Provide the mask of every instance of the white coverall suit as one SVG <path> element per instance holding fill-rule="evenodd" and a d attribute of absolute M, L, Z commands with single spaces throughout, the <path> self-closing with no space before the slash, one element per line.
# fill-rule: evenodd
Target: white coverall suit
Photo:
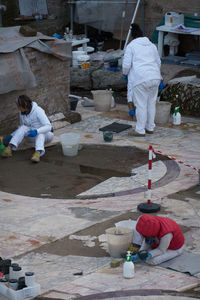
<path fill-rule="evenodd" d="M 135 131 L 141 134 L 145 134 L 145 129 L 152 131 L 154 130 L 155 124 L 154 122 L 156 109 L 156 101 L 158 92 L 158 88 L 161 80 L 162 79 L 160 71 L 160 67 L 161 63 L 159 55 L 156 46 L 146 37 L 140 37 L 131 41 L 127 46 L 125 50 L 122 67 L 124 75 L 128 75 L 127 98 L 128 102 L 134 102 L 136 109 L 136 117 L 137 121 Z"/>
<path fill-rule="evenodd" d="M 32 108 L 29 114 L 22 114 L 20 111 L 20 125 L 17 130 L 14 131 L 11 135 L 12 135 L 12 139 L 10 140 L 10 144 L 12 144 L 12 150 L 16 150 L 21 142 L 25 138 L 34 143 L 35 145 L 35 150 L 39 152 L 41 157 L 45 152 L 44 144 L 47 143 L 51 142 L 53 138 L 52 126 L 49 120 L 44 111 L 41 107 L 38 106 L 36 102 L 32 102 Z M 34 137 L 27 137 L 28 131 L 33 130 L 36 129 L 38 134 Z"/>

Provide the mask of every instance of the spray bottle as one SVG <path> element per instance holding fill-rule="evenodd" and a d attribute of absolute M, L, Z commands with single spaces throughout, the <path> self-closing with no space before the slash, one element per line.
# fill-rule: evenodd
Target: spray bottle
<path fill-rule="evenodd" d="M 126 260 L 123 265 L 123 277 L 126 278 L 133 278 L 135 273 L 134 270 L 134 264 L 131 259 L 131 252 L 129 251 L 127 251 L 126 258 Z"/>
<path fill-rule="evenodd" d="M 0 137 L 0 156 L 2 154 L 5 148 L 4 144 L 3 143 L 3 137 Z"/>
<path fill-rule="evenodd" d="M 179 111 L 179 107 L 177 107 L 179 106 L 175 107 L 174 113 L 172 117 L 173 121 L 173 125 L 180 125 L 181 123 L 181 115 Z"/>

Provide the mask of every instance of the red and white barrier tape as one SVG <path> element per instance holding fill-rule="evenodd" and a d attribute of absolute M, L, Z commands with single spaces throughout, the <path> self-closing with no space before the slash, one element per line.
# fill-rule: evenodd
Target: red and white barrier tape
<path fill-rule="evenodd" d="M 148 198 L 147 203 L 150 204 L 151 204 L 151 180 L 152 162 L 152 158 L 154 158 L 156 157 L 155 153 L 158 153 L 171 159 L 177 161 L 177 163 L 182 164 L 187 167 L 191 167 L 192 169 L 196 171 L 200 174 L 200 169 L 196 168 L 189 164 L 186 164 L 182 161 L 178 160 L 174 157 L 171 156 L 167 154 L 165 154 L 161 151 L 159 150 L 155 151 L 153 147 L 150 144 L 149 149 L 149 154 L 148 171 L 148 185 L 147 196 Z M 199 179 L 200 181 L 200 176 Z"/>
<path fill-rule="evenodd" d="M 162 152 L 163 151 L 157 150 L 156 152 L 165 156 L 171 159 L 172 160 L 178 161 L 176 162 L 180 164 L 181 164 L 187 167 L 189 167 L 198 172 L 200 172 L 200 169 L 197 168 L 189 164 L 187 164 L 182 161 L 176 159 L 176 158 Z M 155 152 L 153 149 L 154 153 L 155 153 Z"/>

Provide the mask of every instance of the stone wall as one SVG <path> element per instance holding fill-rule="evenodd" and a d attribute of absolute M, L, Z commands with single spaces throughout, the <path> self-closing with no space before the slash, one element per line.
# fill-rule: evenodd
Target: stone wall
<path fill-rule="evenodd" d="M 91 63 L 91 67 L 88 69 L 82 69 L 71 67 L 70 70 L 70 85 L 71 89 L 80 89 L 90 91 L 88 90 L 95 89 L 95 90 L 102 89 L 107 89 L 111 88 L 116 91 L 126 90 L 126 84 L 122 79 L 122 70 L 114 72 L 115 71 L 106 70 L 103 63 L 97 63 L 93 62 L 95 63 Z"/>
<path fill-rule="evenodd" d="M 191 82 L 183 82 L 182 83 L 180 79 L 180 82 L 176 81 L 172 82 L 165 87 L 161 96 L 161 100 L 163 101 L 167 101 L 172 103 L 171 111 L 174 112 L 174 107 L 179 106 L 181 114 L 194 117 L 200 117 L 200 79 L 198 78 Z"/>
<path fill-rule="evenodd" d="M 14 130 L 18 123 L 18 112 L 17 108 L 15 104 L 15 100 L 17 96 L 23 94 L 27 94 L 31 99 L 35 101 L 46 111 L 47 115 L 51 115 L 60 112 L 67 113 L 67 105 L 62 96 L 66 99 L 69 93 L 70 89 L 70 60 L 62 61 L 55 57 L 35 50 L 30 48 L 24 48 L 25 54 L 30 63 L 31 69 L 35 76 L 38 86 L 32 89 L 17 91 L 10 92 L 6 94 L 0 94 L 0 135 L 6 134 Z"/>

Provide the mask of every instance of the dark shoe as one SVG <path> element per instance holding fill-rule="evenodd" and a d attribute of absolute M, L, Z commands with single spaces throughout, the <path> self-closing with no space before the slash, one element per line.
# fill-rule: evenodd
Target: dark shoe
<path fill-rule="evenodd" d="M 155 131 L 150 131 L 146 129 L 146 133 L 149 134 L 153 134 L 154 132 Z"/>
<path fill-rule="evenodd" d="M 135 131 L 131 131 L 129 134 L 130 136 L 141 137 L 145 137 L 145 134 L 139 134 L 139 133 Z"/>

